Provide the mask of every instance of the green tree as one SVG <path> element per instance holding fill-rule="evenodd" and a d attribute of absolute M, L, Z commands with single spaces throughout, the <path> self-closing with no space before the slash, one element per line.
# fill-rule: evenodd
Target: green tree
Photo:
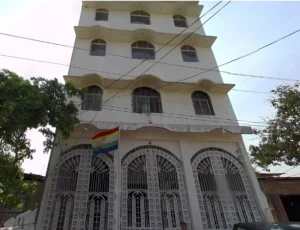
<path fill-rule="evenodd" d="M 254 133 L 259 136 L 260 140 L 259 145 L 250 145 L 250 152 L 253 162 L 264 169 L 268 170 L 268 166 L 273 165 L 279 165 L 284 163 L 290 166 L 296 166 L 300 164 L 300 90 L 299 92 L 300 82 L 293 85 L 281 85 L 271 92 L 275 94 L 275 97 L 270 101 L 272 106 L 276 109 L 276 114 L 274 118 L 267 121 L 267 127 L 262 130 L 254 130 Z"/>
<path fill-rule="evenodd" d="M 14 161 L 14 157 L 10 155 L 2 155 L 0 158 L 0 167 L 1 171 L 0 176 L 0 205 L 4 206 L 7 208 L 15 210 L 23 210 L 29 207 L 32 199 L 32 195 L 36 192 L 37 184 L 36 182 L 27 182 L 23 181 L 23 172 L 18 162 L 17 165 Z"/>
<path fill-rule="evenodd" d="M 32 77 L 29 81 L 8 70 L 5 69 L 0 71 L 0 157 L 2 161 L 0 168 L 0 186 L 9 185 L 5 178 L 22 178 L 22 172 L 20 166 L 24 159 L 32 159 L 32 154 L 36 151 L 30 147 L 30 141 L 26 136 L 26 132 L 31 129 L 38 129 L 41 134 L 45 136 L 46 139 L 43 144 L 45 153 L 49 151 L 54 145 L 54 137 L 55 133 L 52 128 L 55 128 L 58 135 L 64 138 L 68 138 L 72 131 L 75 125 L 79 123 L 77 106 L 73 103 L 72 98 L 77 97 L 83 98 L 85 91 L 84 89 L 77 89 L 70 83 L 63 84 L 59 83 L 57 79 L 50 80 L 39 77 L 38 78 Z M 4 191 L 2 187 L 2 198 L 0 198 L 0 202 L 3 202 L 11 207 L 17 204 L 13 201 L 8 198 L 14 194 L 6 191 L 14 191 L 7 187 Z M 22 187 L 29 186 L 23 183 L 19 183 L 15 180 L 10 182 L 11 188 Z M 15 166 L 10 169 L 13 173 L 10 175 L 8 170 L 4 171 L 2 167 L 6 167 L 5 162 L 10 166 Z"/>

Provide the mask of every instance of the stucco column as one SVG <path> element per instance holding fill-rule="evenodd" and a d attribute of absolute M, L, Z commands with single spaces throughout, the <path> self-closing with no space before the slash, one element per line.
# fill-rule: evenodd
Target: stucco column
<path fill-rule="evenodd" d="M 192 153 L 189 153 L 189 149 L 188 145 L 186 141 L 180 140 L 179 142 L 181 153 L 181 160 L 183 165 L 183 169 L 184 173 L 188 198 L 189 207 L 191 220 L 191 229 L 203 229 L 198 202 L 198 200 L 194 181 L 194 177 L 190 160 Z"/>
<path fill-rule="evenodd" d="M 242 159 L 241 159 L 244 164 L 245 169 L 248 175 L 251 187 L 257 202 L 257 206 L 258 206 L 262 215 L 263 215 L 262 218 L 268 221 L 274 221 L 274 220 L 265 195 L 261 189 L 259 184 L 252 166 L 249 159 L 245 146 L 244 146 L 242 138 L 240 138 L 240 141 L 236 143 L 237 145 L 237 149 Z"/>

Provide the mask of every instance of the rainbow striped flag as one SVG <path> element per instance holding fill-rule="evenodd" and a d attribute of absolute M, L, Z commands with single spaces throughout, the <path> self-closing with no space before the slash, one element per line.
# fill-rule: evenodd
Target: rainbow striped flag
<path fill-rule="evenodd" d="M 116 128 L 102 132 L 97 134 L 92 138 L 93 154 L 94 156 L 99 154 L 101 153 L 105 153 L 114 150 L 118 149 L 119 137 L 119 127 L 116 127 Z"/>

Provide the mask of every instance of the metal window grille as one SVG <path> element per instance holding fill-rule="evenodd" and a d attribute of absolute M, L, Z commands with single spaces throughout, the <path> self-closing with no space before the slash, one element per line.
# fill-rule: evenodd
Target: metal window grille
<path fill-rule="evenodd" d="M 108 21 L 108 12 L 109 14 L 108 10 L 104 9 L 99 9 L 97 10 L 96 11 L 95 20 L 98 21 Z"/>
<path fill-rule="evenodd" d="M 224 214 L 223 212 L 221 203 L 218 197 L 214 194 L 211 194 L 209 193 L 204 196 L 204 204 L 206 208 L 207 213 L 207 217 L 209 229 L 225 229 L 227 228 L 225 220 L 223 216 Z"/>
<path fill-rule="evenodd" d="M 169 192 L 165 193 L 162 193 L 161 198 L 161 204 L 163 223 L 164 229 L 180 229 L 180 220 L 182 220 L 182 214 L 180 198 L 176 192 Z"/>
<path fill-rule="evenodd" d="M 100 193 L 105 194 L 109 192 L 109 179 L 110 175 L 109 172 L 109 168 L 107 164 L 101 159 L 96 157 L 93 157 L 92 162 L 89 187 L 89 192 L 96 193 Z"/>
<path fill-rule="evenodd" d="M 68 229 L 70 228 L 71 218 L 72 215 L 71 214 L 72 198 L 68 195 L 59 195 L 56 200 L 56 204 L 55 211 L 58 212 L 57 217 L 58 218 L 53 220 L 54 228 L 52 229 L 59 230 L 63 230 Z"/>
<path fill-rule="evenodd" d="M 154 60 L 155 58 L 155 48 L 151 43 L 144 41 L 136 41 L 138 42 L 134 42 L 131 47 L 132 47 L 132 58 L 135 59 L 149 59 Z"/>
<path fill-rule="evenodd" d="M 214 113 L 213 108 L 209 97 L 206 93 L 199 91 L 197 91 L 192 94 L 193 107 L 194 105 L 195 113 L 198 115 L 214 115 Z"/>
<path fill-rule="evenodd" d="M 250 222 L 255 221 L 255 220 L 251 206 L 248 199 L 247 198 L 246 190 L 241 176 L 237 167 L 230 161 L 229 160 L 222 157 L 221 159 L 223 167 L 225 170 L 226 178 L 229 185 L 230 189 L 233 193 L 235 197 L 234 200 L 236 211 L 237 216 L 240 222 Z"/>
<path fill-rule="evenodd" d="M 135 95 L 133 96 L 134 106 L 134 112 L 139 113 L 162 113 L 162 111 L 160 101 L 160 97 L 158 96 L 141 96 Z"/>
<path fill-rule="evenodd" d="M 197 168 L 198 174 L 198 178 L 200 183 L 200 187 L 203 192 L 213 192 L 217 191 L 216 183 L 215 178 L 213 174 L 213 171 L 211 162 L 209 158 L 204 158 L 201 163 L 200 162 Z"/>
<path fill-rule="evenodd" d="M 149 204 L 146 192 L 142 192 L 136 191 L 137 192 L 133 192 L 129 193 L 128 198 L 128 203 L 127 205 L 128 209 L 127 213 L 128 223 L 128 227 L 150 227 L 149 210 Z"/>
<path fill-rule="evenodd" d="M 145 156 L 140 156 L 132 161 L 128 167 L 127 178 L 128 176 L 128 183 L 127 185 L 128 189 L 133 191 L 138 190 L 147 190 L 147 173 L 145 169 L 145 163 L 146 159 Z"/>
<path fill-rule="evenodd" d="M 106 54 L 106 42 L 104 40 L 100 39 L 96 39 L 91 42 L 91 46 L 90 55 L 93 56 L 105 56 Z"/>
<path fill-rule="evenodd" d="M 141 24 L 150 25 L 150 14 L 146 12 L 142 11 L 135 11 L 131 13 L 131 23 Z"/>
<path fill-rule="evenodd" d="M 197 52 L 196 52 L 195 48 L 194 48 L 191 46 L 185 45 L 187 46 L 182 46 L 181 51 L 184 63 L 185 62 L 198 62 Z"/>
<path fill-rule="evenodd" d="M 222 158 L 221 159 L 223 167 L 225 170 L 226 178 L 228 182 L 230 188 L 232 192 L 245 192 L 245 188 L 240 174 L 238 168 L 231 162 L 228 159 Z"/>
<path fill-rule="evenodd" d="M 60 168 L 59 174 L 56 187 L 56 192 L 72 192 L 76 191 L 77 181 L 78 173 L 78 169 L 80 160 L 80 156 L 76 156 L 72 158 L 71 158 L 64 162 L 64 163 Z"/>
<path fill-rule="evenodd" d="M 195 107 L 195 113 L 198 115 L 212 115 L 212 111 L 210 109 L 209 105 L 209 101 L 205 99 L 193 99 L 194 109 Z"/>
<path fill-rule="evenodd" d="M 246 174 L 243 168 L 239 166 L 240 162 L 229 153 L 223 150 L 215 148 L 207 148 L 196 153 L 191 159 L 193 171 L 195 176 L 195 183 L 198 190 L 198 201 L 203 222 L 203 229 L 231 229 L 233 224 L 239 222 L 248 222 L 261 221 L 261 220 L 250 189 Z"/>
<path fill-rule="evenodd" d="M 222 207 L 221 203 L 218 196 L 217 195 L 217 186 L 215 177 L 213 173 L 213 169 L 212 164 L 210 158 L 204 158 L 198 165 L 197 170 L 198 174 L 198 178 L 201 190 L 203 194 L 204 204 L 204 206 L 206 210 L 206 216 L 208 224 L 208 228 L 211 229 L 219 229 L 226 228 L 226 224 Z"/>
<path fill-rule="evenodd" d="M 89 88 L 88 86 L 88 91 L 86 94 L 82 104 L 82 110 L 86 110 L 101 111 L 102 109 L 102 103 L 103 93 L 102 89 L 97 86 L 90 86 Z"/>
<path fill-rule="evenodd" d="M 169 161 L 167 159 L 160 156 L 157 156 L 158 171 L 159 183 L 159 187 L 162 192 L 173 190 L 171 191 L 177 190 L 179 189 L 178 180 L 177 176 L 176 167 Z"/>
<path fill-rule="evenodd" d="M 177 27 L 187 27 L 187 23 L 186 18 L 180 15 L 174 15 L 173 17 L 174 25 Z"/>
<path fill-rule="evenodd" d="M 91 169 L 90 174 L 89 193 L 91 196 L 89 199 L 87 212 L 86 219 L 86 229 L 99 230 L 108 230 L 108 199 L 110 183 L 109 178 L 110 180 L 110 170 L 107 164 L 101 158 L 97 157 L 92 157 Z"/>
<path fill-rule="evenodd" d="M 123 174 L 122 179 L 122 227 L 131 230 L 136 230 L 140 229 L 149 230 L 155 228 L 169 230 L 180 230 L 180 222 L 183 221 L 189 223 L 189 211 L 187 206 L 186 191 L 184 185 L 183 173 L 180 162 L 173 154 L 161 148 L 154 146 L 143 146 L 132 150 L 123 157 L 122 161 L 122 170 Z"/>
<path fill-rule="evenodd" d="M 157 91 L 150 88 L 142 87 L 144 88 L 139 88 L 133 91 L 133 112 L 140 113 L 162 113 L 161 99 L 159 94 Z"/>
<path fill-rule="evenodd" d="M 96 195 L 89 198 L 87 213 L 86 226 L 86 230 L 107 230 L 108 228 L 108 201 L 106 196 L 100 195 Z"/>
<path fill-rule="evenodd" d="M 242 195 L 240 194 L 235 197 L 235 208 L 236 206 L 239 222 L 254 222 L 255 220 L 253 213 L 251 209 L 251 207 L 246 195 Z"/>

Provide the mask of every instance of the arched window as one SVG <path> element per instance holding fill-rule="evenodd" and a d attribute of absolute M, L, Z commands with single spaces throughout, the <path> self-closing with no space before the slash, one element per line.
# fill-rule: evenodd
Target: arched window
<path fill-rule="evenodd" d="M 192 99 L 196 115 L 215 115 L 214 112 L 209 95 L 204 92 L 200 91 L 194 91 L 192 95 Z"/>
<path fill-rule="evenodd" d="M 155 90 L 147 87 L 140 87 L 142 88 L 138 88 L 133 91 L 133 112 L 138 113 L 162 113 L 162 109 L 161 102 L 160 94 Z"/>
<path fill-rule="evenodd" d="M 177 27 L 187 27 L 187 23 L 186 18 L 180 15 L 174 15 L 173 17 L 174 25 Z"/>
<path fill-rule="evenodd" d="M 142 11 L 135 11 L 130 14 L 131 16 L 131 23 L 139 24 L 143 24 L 150 25 L 150 14 L 146 12 Z"/>
<path fill-rule="evenodd" d="M 185 45 L 181 47 L 181 51 L 184 63 L 185 62 L 198 62 L 197 52 L 196 51 L 194 47 L 187 45 Z"/>
<path fill-rule="evenodd" d="M 150 59 L 154 60 L 155 58 L 155 47 L 150 43 L 146 41 L 139 41 L 135 42 L 131 45 L 132 49 L 132 58 L 135 59 Z"/>
<path fill-rule="evenodd" d="M 96 39 L 91 42 L 91 46 L 90 55 L 95 56 L 105 56 L 106 54 L 106 42 L 104 40 L 100 39 Z"/>
<path fill-rule="evenodd" d="M 98 111 L 102 110 L 102 100 L 103 92 L 101 88 L 97 86 L 90 86 L 87 88 L 87 92 L 83 101 L 82 106 L 82 110 L 89 110 Z"/>
<path fill-rule="evenodd" d="M 95 19 L 97 21 L 108 21 L 108 15 L 109 11 L 106 9 L 98 9 L 96 10 Z"/>

